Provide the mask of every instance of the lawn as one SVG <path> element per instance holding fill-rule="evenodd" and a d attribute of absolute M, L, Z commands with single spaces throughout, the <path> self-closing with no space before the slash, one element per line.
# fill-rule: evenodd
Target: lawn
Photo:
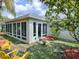
<path fill-rule="evenodd" d="M 39 44 L 35 45 L 28 49 L 31 53 L 30 57 L 28 58 L 31 59 L 64 59 L 67 58 L 63 55 L 65 54 L 60 52 L 63 51 L 68 48 L 79 48 L 79 43 L 70 42 L 60 41 L 62 40 L 57 40 L 55 41 L 54 41 L 46 45 Z"/>
<path fill-rule="evenodd" d="M 13 43 L 20 44 L 18 43 L 23 43 L 23 44 L 25 43 L 19 40 L 14 38 L 7 35 L 0 35 L 2 37 L 12 42 Z"/>

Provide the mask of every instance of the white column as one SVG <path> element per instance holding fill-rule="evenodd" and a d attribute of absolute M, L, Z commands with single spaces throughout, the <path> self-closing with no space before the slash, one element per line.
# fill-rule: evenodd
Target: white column
<path fill-rule="evenodd" d="M 31 21 L 29 21 L 29 31 L 28 29 L 29 33 L 29 43 L 30 43 L 34 42 L 33 35 L 33 22 Z"/>
<path fill-rule="evenodd" d="M 36 23 L 36 36 L 38 39 L 38 23 Z"/>
<path fill-rule="evenodd" d="M 13 35 L 13 22 L 12 24 L 12 37 Z"/>
<path fill-rule="evenodd" d="M 48 23 L 47 26 L 47 35 L 51 35 L 50 29 L 51 29 Z"/>
<path fill-rule="evenodd" d="M 10 34 L 10 22 L 8 26 L 9 26 L 9 36 Z"/>
<path fill-rule="evenodd" d="M 26 41 L 28 39 L 27 36 L 27 21 L 26 24 Z"/>
<path fill-rule="evenodd" d="M 20 37 L 22 40 L 22 25 L 20 21 Z"/>
<path fill-rule="evenodd" d="M 17 22 L 16 24 L 16 38 L 17 36 Z"/>
<path fill-rule="evenodd" d="M 43 37 L 43 23 L 41 23 L 41 37 Z"/>
<path fill-rule="evenodd" d="M 5 22 L 5 33 L 7 33 L 6 30 L 6 26 L 7 24 Z"/>
<path fill-rule="evenodd" d="M 26 21 L 27 25 L 26 26 L 26 33 L 27 41 L 29 44 L 30 40 L 30 27 L 29 23 L 30 25 L 29 21 Z"/>

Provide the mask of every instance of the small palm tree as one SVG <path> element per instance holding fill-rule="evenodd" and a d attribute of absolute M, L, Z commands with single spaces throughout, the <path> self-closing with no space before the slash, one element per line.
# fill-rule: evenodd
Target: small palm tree
<path fill-rule="evenodd" d="M 14 0 L 4 0 L 1 2 L 5 3 L 5 5 L 8 11 L 14 15 L 15 15 L 15 11 L 14 4 Z"/>
<path fill-rule="evenodd" d="M 4 3 L 5 3 L 5 6 L 7 10 L 8 11 L 14 16 L 16 16 L 14 5 L 14 0 L 0 0 L 0 20 L 2 25 L 4 21 L 4 17 L 2 15 L 2 11 L 5 10 L 4 6 L 1 5 Z M 1 26 L 2 28 L 3 30 L 3 26 Z"/>

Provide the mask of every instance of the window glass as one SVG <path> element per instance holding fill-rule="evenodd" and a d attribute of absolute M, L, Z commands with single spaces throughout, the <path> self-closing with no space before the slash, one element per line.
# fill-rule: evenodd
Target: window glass
<path fill-rule="evenodd" d="M 17 35 L 20 35 L 20 23 L 17 23 Z"/>
<path fill-rule="evenodd" d="M 26 40 L 26 22 L 23 22 L 21 23 L 22 27 L 22 39 L 25 40 Z"/>
<path fill-rule="evenodd" d="M 22 36 L 26 36 L 26 22 L 22 22 L 21 25 L 22 23 Z"/>
<path fill-rule="evenodd" d="M 47 35 L 47 24 L 43 24 L 43 34 Z"/>
<path fill-rule="evenodd" d="M 33 36 L 36 36 L 36 22 L 33 22 Z"/>
<path fill-rule="evenodd" d="M 38 37 L 41 37 L 41 24 L 38 24 Z"/>
<path fill-rule="evenodd" d="M 8 32 L 8 24 L 6 24 L 6 32 Z"/>
<path fill-rule="evenodd" d="M 10 33 L 12 33 L 12 24 L 9 24 L 10 29 L 9 27 L 10 30 Z"/>
<path fill-rule="evenodd" d="M 16 35 L 16 23 L 14 23 L 13 26 L 13 33 L 15 37 Z"/>
<path fill-rule="evenodd" d="M 7 24 L 7 30 L 9 33 L 9 24 Z"/>

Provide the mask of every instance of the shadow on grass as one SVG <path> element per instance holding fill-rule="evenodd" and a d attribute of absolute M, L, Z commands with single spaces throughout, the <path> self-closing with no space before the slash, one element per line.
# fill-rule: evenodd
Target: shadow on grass
<path fill-rule="evenodd" d="M 7 35 L 0 35 L 1 36 L 6 39 L 12 42 L 13 43 L 18 44 L 23 43 L 21 44 L 25 44 L 25 43 L 19 40 L 14 38 Z"/>

